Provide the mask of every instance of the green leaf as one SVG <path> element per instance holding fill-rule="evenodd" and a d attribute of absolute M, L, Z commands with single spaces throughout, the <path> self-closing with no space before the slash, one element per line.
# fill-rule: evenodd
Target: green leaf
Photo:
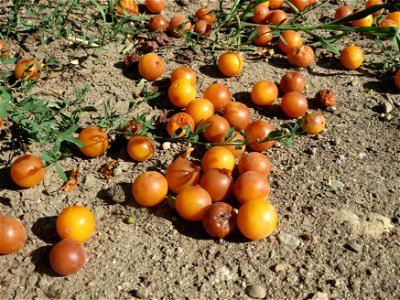
<path fill-rule="evenodd" d="M 57 172 L 60 177 L 64 182 L 68 182 L 68 179 L 65 173 L 61 167 L 58 163 L 55 163 L 54 165 Z"/>

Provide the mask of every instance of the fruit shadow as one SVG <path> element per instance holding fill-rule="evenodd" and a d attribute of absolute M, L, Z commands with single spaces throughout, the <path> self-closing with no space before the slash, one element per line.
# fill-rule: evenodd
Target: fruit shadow
<path fill-rule="evenodd" d="M 213 64 L 211 66 L 211 64 L 209 65 L 203 65 L 199 67 L 199 70 L 202 74 L 212 78 L 219 79 L 225 79 L 229 78 L 221 73 L 218 69 L 218 66 Z"/>
<path fill-rule="evenodd" d="M 54 244 L 61 240 L 60 239 L 57 233 L 56 226 L 56 224 L 57 216 L 45 216 L 47 217 L 42 217 L 37 219 L 33 224 L 31 228 L 32 233 L 41 240 L 49 244 Z"/>
<path fill-rule="evenodd" d="M 42 275 L 47 275 L 51 277 L 60 277 L 60 275 L 58 274 L 51 268 L 49 260 L 49 256 L 51 249 L 54 246 L 50 245 L 46 245 L 38 248 L 31 252 L 30 256 L 31 258 L 31 262 L 34 264 L 35 268 L 35 272 L 36 272 Z"/>

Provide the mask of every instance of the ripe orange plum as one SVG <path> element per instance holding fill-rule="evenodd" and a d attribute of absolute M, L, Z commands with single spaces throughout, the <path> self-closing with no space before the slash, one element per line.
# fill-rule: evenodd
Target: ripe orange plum
<path fill-rule="evenodd" d="M 236 101 L 235 102 L 231 102 L 227 104 L 224 110 L 223 117 L 229 122 L 230 126 L 232 126 L 239 131 L 245 129 L 250 123 L 251 119 L 250 110 L 246 104 Z"/>
<path fill-rule="evenodd" d="M 225 143 L 224 147 L 225 147 L 231 151 L 235 158 L 240 157 L 243 153 L 245 151 L 246 147 L 244 143 L 245 139 L 243 135 L 239 132 L 233 132 L 231 136 L 223 143 Z M 224 141 L 220 141 L 221 143 Z"/>
<path fill-rule="evenodd" d="M 150 207 L 155 206 L 161 203 L 165 198 L 167 194 L 168 190 L 168 184 L 167 180 L 164 175 L 156 171 L 148 171 L 137 176 L 133 183 L 131 188 L 133 196 L 137 203 L 141 205 L 146 207 Z"/>
<path fill-rule="evenodd" d="M 309 4 L 310 6 L 310 1 L 308 0 L 289 0 L 290 3 L 300 11 L 303 11 Z"/>
<path fill-rule="evenodd" d="M 185 16 L 181 15 L 174 15 L 170 21 L 169 24 L 169 29 L 172 35 L 176 37 L 180 37 L 182 34 L 187 32 L 191 29 L 192 25 L 190 21 Z"/>
<path fill-rule="evenodd" d="M 160 15 L 155 15 L 150 18 L 148 26 L 150 32 L 153 32 L 158 30 L 163 31 L 167 30 L 168 28 L 168 23 L 164 17 Z"/>
<path fill-rule="evenodd" d="M 235 166 L 235 158 L 230 150 L 222 146 L 213 146 L 204 153 L 202 160 L 202 167 L 203 173 L 210 169 L 226 169 L 232 171 Z"/>
<path fill-rule="evenodd" d="M 221 83 L 213 83 L 209 87 L 208 86 L 204 92 L 203 97 L 209 100 L 213 103 L 215 110 L 219 110 L 222 109 L 231 102 L 231 93 L 228 87 L 228 86 L 225 85 Z"/>
<path fill-rule="evenodd" d="M 229 51 L 224 53 L 219 57 L 218 62 L 218 67 L 221 73 L 225 75 L 225 76 L 232 77 L 238 75 L 242 71 L 243 67 L 243 59 L 241 53 Z"/>
<path fill-rule="evenodd" d="M 372 6 L 377 5 L 383 4 L 383 1 L 381 0 L 368 0 L 365 5 L 365 8 L 368 8 Z M 373 13 L 372 14 L 373 17 L 375 17 L 381 13 L 382 13 L 383 10 L 378 10 L 380 11 L 377 11 Z"/>
<path fill-rule="evenodd" d="M 193 30 L 199 35 L 203 37 L 207 37 L 211 34 L 212 30 L 212 26 L 204 20 L 198 20 L 195 24 Z"/>
<path fill-rule="evenodd" d="M 24 245 L 27 237 L 25 228 L 20 220 L 14 217 L 8 216 L 4 216 L 0 214 L 0 254 L 8 254 L 16 252 L 21 249 Z"/>
<path fill-rule="evenodd" d="M 161 77 L 165 69 L 165 62 L 162 57 L 155 53 L 146 53 L 139 61 L 138 70 L 140 75 L 144 78 L 150 81 L 153 81 Z"/>
<path fill-rule="evenodd" d="M 193 133 L 195 129 L 195 124 L 193 119 L 188 113 L 184 112 L 178 112 L 171 117 L 167 123 L 167 130 L 168 134 L 172 137 L 174 136 L 178 138 L 180 137 L 184 137 L 186 136 L 186 132 L 189 130 Z M 177 132 L 178 128 L 181 131 Z"/>
<path fill-rule="evenodd" d="M 166 128 L 168 133 L 171 137 L 175 135 L 179 138 L 180 137 L 184 137 L 189 127 L 190 127 L 191 132 L 194 132 L 195 128 L 195 123 L 193 119 L 188 113 L 182 112 L 178 112 L 171 117 L 167 123 L 167 128 Z M 178 133 L 176 131 L 181 128 L 182 132 Z"/>
<path fill-rule="evenodd" d="M 165 0 L 146 0 L 145 3 L 146 8 L 152 13 L 160 13 L 165 7 Z"/>
<path fill-rule="evenodd" d="M 271 0 L 267 1 L 269 2 L 269 8 L 272 9 L 278 9 L 283 5 L 284 1 L 285 0 Z"/>
<path fill-rule="evenodd" d="M 353 8 L 350 7 L 346 5 L 343 5 L 336 9 L 334 17 L 334 19 L 341 19 L 349 16 L 353 14 L 354 11 Z M 347 24 L 346 22 L 345 24 Z"/>
<path fill-rule="evenodd" d="M 317 134 L 321 132 L 325 127 L 326 121 L 325 117 L 319 112 L 317 111 L 313 111 L 315 112 L 307 113 L 304 117 L 304 121 L 301 127 L 307 134 Z"/>
<path fill-rule="evenodd" d="M 115 9 L 116 7 L 116 12 L 118 16 L 122 16 L 126 14 L 135 15 L 139 13 L 138 5 L 137 4 L 135 0 L 119 0 L 116 4 Z"/>
<path fill-rule="evenodd" d="M 168 90 L 168 97 L 170 102 L 177 107 L 181 108 L 185 108 L 190 102 L 196 98 L 196 87 L 189 80 L 182 78 L 176 80 L 172 82 Z"/>
<path fill-rule="evenodd" d="M 363 52 L 361 48 L 357 46 L 352 44 L 343 49 L 340 54 L 340 61 L 341 63 L 346 69 L 353 70 L 357 69 L 362 65 L 364 58 Z"/>
<path fill-rule="evenodd" d="M 144 161 L 152 157 L 155 151 L 155 146 L 152 140 L 149 138 L 145 136 L 133 136 L 129 141 L 127 145 L 127 150 L 128 154 L 133 160 L 138 161 Z"/>
<path fill-rule="evenodd" d="M 300 117 L 304 115 L 308 109 L 308 102 L 306 98 L 302 93 L 295 91 L 291 92 L 289 92 L 285 94 L 282 98 L 281 102 L 281 106 L 283 113 L 287 116 L 291 118 L 296 118 Z"/>
<path fill-rule="evenodd" d="M 205 129 L 203 133 L 204 138 L 209 142 L 218 142 L 223 141 L 230 126 L 227 120 L 221 116 L 215 114 L 203 122 L 202 121 L 202 125 L 208 125 Z"/>
<path fill-rule="evenodd" d="M 304 88 L 305 84 L 305 80 L 303 75 L 299 72 L 294 71 L 290 71 L 283 76 L 280 81 L 280 89 L 285 93 L 292 91 L 300 91 Z"/>
<path fill-rule="evenodd" d="M 198 221 L 202 220 L 206 212 L 207 207 L 212 204 L 212 200 L 208 192 L 204 189 L 198 185 L 194 186 L 189 186 L 180 191 L 177 195 L 175 205 L 176 210 L 181 217 L 187 220 L 192 221 Z"/>
<path fill-rule="evenodd" d="M 285 11 L 278 9 L 271 11 L 268 16 L 268 22 L 273 25 L 286 24 L 288 23 L 289 19 L 289 18 Z"/>
<path fill-rule="evenodd" d="M 205 172 L 201 178 L 200 182 L 200 186 L 206 190 L 209 194 L 213 202 L 225 200 L 230 194 L 233 188 L 233 184 L 234 182 L 230 170 L 222 169 L 210 169 Z"/>
<path fill-rule="evenodd" d="M 198 184 L 200 179 L 200 173 L 201 167 L 193 163 L 186 159 L 177 159 L 170 164 L 167 168 L 165 177 L 166 177 L 168 183 L 169 189 L 175 193 L 179 193 L 180 191 L 188 186 L 193 186 Z"/>
<path fill-rule="evenodd" d="M 175 68 L 170 77 L 170 81 L 171 83 L 178 79 L 185 79 L 189 81 L 194 85 L 196 84 L 196 75 L 195 73 L 190 67 L 186 66 L 182 66 Z"/>
<path fill-rule="evenodd" d="M 15 160 L 11 166 L 10 173 L 12 179 L 17 185 L 21 187 L 28 188 L 38 184 L 43 180 L 45 176 L 46 170 L 43 166 L 42 161 L 38 156 L 28 154 L 21 156 Z"/>
<path fill-rule="evenodd" d="M 399 89 L 400 89 L 400 70 L 397 70 L 396 74 L 395 75 L 395 79 L 394 79 L 396 87 Z"/>
<path fill-rule="evenodd" d="M 206 21 L 209 25 L 211 25 L 215 22 L 216 18 L 216 14 L 215 14 L 213 9 L 208 7 L 201 7 L 196 11 L 195 16 L 198 20 L 202 20 Z"/>
<path fill-rule="evenodd" d="M 274 82 L 272 81 L 267 80 L 263 80 L 258 82 L 252 87 L 251 95 L 251 99 L 254 104 L 262 106 L 269 106 L 273 104 L 276 100 L 278 96 L 278 88 Z"/>
<path fill-rule="evenodd" d="M 396 22 L 398 29 L 400 26 L 400 11 L 396 11 L 392 12 L 387 15 L 385 19 L 388 20 L 392 20 Z"/>
<path fill-rule="evenodd" d="M 237 178 L 235 182 L 233 191 L 236 199 L 242 204 L 249 201 L 256 199 L 261 199 L 266 200 L 270 194 L 271 190 L 269 183 L 265 175 L 261 173 L 254 171 L 246 171 Z"/>
<path fill-rule="evenodd" d="M 256 199 L 245 203 L 240 207 L 238 212 L 237 219 L 237 225 L 241 233 L 246 237 L 251 240 L 260 240 L 265 238 L 272 234 L 276 228 L 278 223 L 278 214 L 273 205 L 269 202 L 265 200 L 260 199 Z"/>
<path fill-rule="evenodd" d="M 57 273 L 63 276 L 72 274 L 77 272 L 85 265 L 87 257 L 86 252 L 82 244 L 75 240 L 67 238 L 59 242 L 55 245 L 52 248 L 49 255 L 50 264 L 53 270 Z"/>
<path fill-rule="evenodd" d="M 259 24 L 265 24 L 267 20 L 269 14 L 269 10 L 268 5 L 265 4 L 265 3 L 261 3 L 257 5 L 253 8 L 254 15 L 251 18 L 254 23 Z"/>
<path fill-rule="evenodd" d="M 5 41 L 0 39 L 0 58 L 6 58 L 10 57 L 9 47 Z"/>
<path fill-rule="evenodd" d="M 269 26 L 265 25 L 261 25 L 256 28 L 257 32 L 255 36 L 252 41 L 253 41 L 253 43 L 259 46 L 264 46 L 268 45 L 271 41 L 273 37 L 272 32 L 271 34 L 272 31 Z"/>
<path fill-rule="evenodd" d="M 372 26 L 373 22 L 373 18 L 372 14 L 370 14 L 363 18 L 356 20 L 351 21 L 352 28 L 353 27 L 368 27 Z M 359 9 L 354 12 L 355 13 L 362 11 L 364 9 Z"/>
<path fill-rule="evenodd" d="M 76 205 L 64 208 L 57 218 L 56 224 L 56 228 L 59 235 L 62 239 L 69 238 L 81 242 L 88 240 L 94 231 L 96 225 L 95 218 L 91 211 L 85 206 Z"/>
<path fill-rule="evenodd" d="M 303 45 L 303 41 L 300 33 L 296 31 L 292 30 L 287 30 L 283 32 L 279 38 L 278 43 L 280 50 L 286 54 L 289 52 L 290 48 L 295 47 L 297 47 Z"/>
<path fill-rule="evenodd" d="M 264 120 L 256 120 L 251 122 L 246 129 L 244 137 L 249 139 L 249 147 L 256 151 L 262 152 L 272 147 L 275 141 L 273 140 L 262 142 L 271 132 L 275 130 L 274 126 L 268 122 Z"/>
<path fill-rule="evenodd" d="M 97 157 L 105 153 L 109 145 L 107 133 L 103 129 L 96 126 L 90 126 L 83 129 L 79 134 L 78 138 L 85 146 L 79 149 L 83 154 L 89 157 Z"/>
<path fill-rule="evenodd" d="M 205 98 L 197 98 L 189 103 L 185 111 L 187 113 L 193 118 L 195 124 L 197 125 L 201 121 L 203 121 L 209 118 L 214 115 L 215 112 L 213 103 L 209 100 Z"/>
<path fill-rule="evenodd" d="M 264 175 L 264 176 L 268 176 L 270 174 L 271 164 L 268 158 L 263 154 L 259 152 L 250 152 L 241 157 L 241 158 L 238 163 L 238 170 L 240 174 L 242 174 L 248 171 L 253 171 L 258 172 Z"/>
<path fill-rule="evenodd" d="M 32 80 L 37 81 L 40 77 L 41 69 L 41 65 L 37 59 L 31 58 L 23 58 L 16 62 L 15 71 L 14 73 L 16 78 L 20 80 Z"/>

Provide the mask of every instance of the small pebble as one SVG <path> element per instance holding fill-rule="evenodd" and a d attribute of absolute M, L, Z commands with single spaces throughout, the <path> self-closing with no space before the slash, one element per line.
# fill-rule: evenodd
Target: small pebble
<path fill-rule="evenodd" d="M 167 150 L 171 148 L 171 143 L 169 142 L 165 142 L 162 144 L 162 148 L 163 150 Z"/>
<path fill-rule="evenodd" d="M 138 289 L 133 292 L 134 296 L 140 299 L 145 299 L 149 298 L 149 290 L 144 287 L 139 287 Z"/>
<path fill-rule="evenodd" d="M 246 294 L 250 297 L 257 299 L 261 299 L 265 298 L 267 294 L 266 290 L 263 286 L 259 285 L 249 285 L 246 289 Z"/>
<path fill-rule="evenodd" d="M 347 242 L 344 246 L 347 250 L 354 251 L 352 252 L 358 253 L 362 251 L 362 245 L 359 244 L 353 241 L 348 243 Z"/>
<path fill-rule="evenodd" d="M 364 152 L 360 152 L 358 155 L 358 158 L 362 159 L 366 157 L 368 155 Z"/>
<path fill-rule="evenodd" d="M 290 266 L 289 264 L 285 263 L 282 263 L 278 264 L 274 266 L 274 270 L 276 273 L 281 272 L 287 270 Z"/>
<path fill-rule="evenodd" d="M 384 103 L 383 101 L 382 107 L 383 105 L 383 110 L 385 114 L 389 114 L 393 109 L 393 105 L 390 102 L 386 101 Z"/>
<path fill-rule="evenodd" d="M 282 245 L 283 245 L 290 249 L 294 250 L 300 246 L 301 242 L 301 240 L 295 236 L 290 234 L 282 233 L 278 235 L 278 238 Z"/>
<path fill-rule="evenodd" d="M 308 299 L 312 300 L 328 300 L 329 298 L 327 293 L 319 292 L 316 293 L 312 296 L 313 297 Z"/>

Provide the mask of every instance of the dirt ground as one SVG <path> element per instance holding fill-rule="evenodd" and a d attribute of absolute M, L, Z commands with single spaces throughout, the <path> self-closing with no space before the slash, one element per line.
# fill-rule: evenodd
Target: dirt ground
<path fill-rule="evenodd" d="M 237 231 L 223 242 L 209 238 L 200 223 L 183 221 L 167 204 L 151 209 L 139 207 L 131 197 L 130 186 L 137 175 L 151 168 L 163 172 L 184 148 L 182 144 L 157 142 L 157 154 L 147 162 L 135 163 L 127 156 L 124 143 L 115 142 L 104 157 L 88 159 L 79 154 L 60 163 L 64 170 L 70 170 L 76 166 L 79 170 L 79 185 L 71 193 L 60 190 L 62 183 L 53 167 L 48 168 L 44 183 L 29 189 L 18 189 L 9 177 L 9 163 L 15 155 L 11 141 L 2 133 L 0 177 L 0 211 L 20 218 L 26 227 L 28 238 L 25 247 L 15 254 L 0 256 L 0 299 L 253 299 L 400 299 L 399 245 L 400 197 L 400 95 L 393 82 L 378 76 L 376 71 L 365 68 L 355 71 L 343 70 L 336 58 L 326 55 L 326 50 L 316 49 L 316 63 L 301 71 L 308 82 L 304 92 L 313 108 L 312 100 L 318 89 L 327 88 L 335 92 L 338 100 L 335 108 L 323 112 L 327 119 L 327 130 L 316 136 L 301 135 L 295 139 L 293 149 L 279 143 L 265 153 L 273 165 L 270 181 L 273 191 L 270 200 L 278 211 L 280 220 L 276 231 L 267 239 L 253 242 L 246 239 Z M 45 73 L 32 93 L 46 99 L 59 102 L 59 97 L 73 97 L 76 89 L 87 83 L 90 87 L 84 104 L 100 107 L 106 99 L 117 114 L 126 111 L 130 100 L 134 96 L 137 79 L 122 69 L 122 43 L 111 44 L 102 49 L 74 47 L 64 40 L 58 40 L 42 46 L 35 38 L 23 41 L 22 46 L 42 60 L 48 57 L 56 57 L 64 66 L 63 71 L 51 75 Z M 197 74 L 197 95 L 201 96 L 206 87 L 216 81 L 229 85 L 235 100 L 245 102 L 251 109 L 253 119 L 268 119 L 278 127 L 287 121 L 277 107 L 260 109 L 251 103 L 249 93 L 253 84 L 263 78 L 277 82 L 291 68 L 279 50 L 271 57 L 260 56 L 254 52 L 243 52 L 245 63 L 243 72 L 239 77 L 228 78 L 221 76 L 212 61 L 220 52 L 213 54 L 199 44 L 189 59 L 187 45 L 183 40 L 174 39 L 167 45 L 156 50 L 166 61 L 167 69 L 162 78 L 150 84 L 162 93 L 160 97 L 138 106 L 138 112 L 158 116 L 173 108 L 166 95 L 169 74 L 178 66 L 188 64 Z M 96 215 L 97 226 L 94 234 L 85 244 L 88 260 L 84 268 L 74 275 L 63 277 L 56 275 L 49 266 L 48 255 L 52 244 L 59 240 L 55 228 L 56 217 L 63 208 L 75 204 L 86 205 Z M 352 35 L 338 44 L 339 48 L 355 40 L 364 48 L 367 62 L 382 59 L 373 40 L 361 35 Z M 200 5 L 218 6 L 218 1 L 194 1 L 186 7 L 169 0 L 165 14 L 169 17 L 176 12 L 193 15 Z M 111 179 L 104 179 L 99 172 L 102 165 L 116 157 L 119 161 Z M 312 20 L 333 15 L 335 8 L 343 1 L 332 1 L 316 12 Z M 199 161 L 204 150 L 197 148 L 192 159 Z M 100 113 L 87 115 L 87 123 L 100 118 Z M 391 113 L 392 119 L 386 122 L 380 115 L 386 111 Z M 127 225 L 125 219 L 132 215 L 136 221 Z M 15 41 L 11 49 L 19 49 Z"/>

